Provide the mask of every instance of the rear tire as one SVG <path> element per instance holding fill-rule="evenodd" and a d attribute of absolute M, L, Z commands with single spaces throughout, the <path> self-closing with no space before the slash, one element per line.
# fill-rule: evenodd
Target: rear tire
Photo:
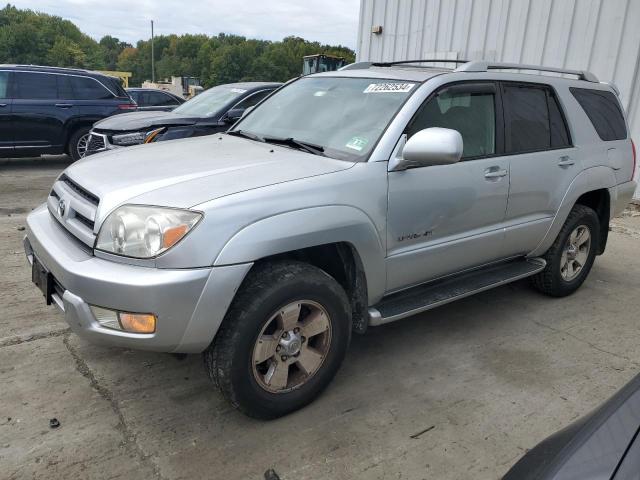
<path fill-rule="evenodd" d="M 351 335 L 351 311 L 347 297 L 342 287 L 324 271 L 306 263 L 289 261 L 279 261 L 255 266 L 249 274 L 235 298 L 212 344 L 204 353 L 205 367 L 211 378 L 231 404 L 249 416 L 262 419 L 276 418 L 298 409 L 313 401 L 329 384 L 337 372 L 345 356 Z"/>
<path fill-rule="evenodd" d="M 77 161 L 84 157 L 86 153 L 88 144 L 89 137 L 90 127 L 82 127 L 73 132 L 73 133 L 69 139 L 67 150 L 73 161 Z"/>
<path fill-rule="evenodd" d="M 531 282 L 535 289 L 547 295 L 555 297 L 562 297 L 574 293 L 583 283 L 591 270 L 599 245 L 600 222 L 596 212 L 592 209 L 583 205 L 575 205 L 569 215 L 553 244 L 543 257 L 547 263 L 546 268 L 531 278 Z"/>

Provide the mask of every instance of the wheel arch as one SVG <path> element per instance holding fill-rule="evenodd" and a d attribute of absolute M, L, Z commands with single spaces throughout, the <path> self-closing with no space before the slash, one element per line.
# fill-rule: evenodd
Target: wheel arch
<path fill-rule="evenodd" d="M 598 215 L 601 225 L 601 244 L 597 254 L 603 253 L 608 235 L 608 227 L 611 211 L 611 202 L 609 190 L 617 184 L 612 168 L 601 166 L 586 169 L 575 177 L 564 196 L 560 206 L 545 236 L 535 249 L 528 256 L 539 256 L 544 254 L 553 243 L 575 204 L 581 204 L 594 209 Z"/>
<path fill-rule="evenodd" d="M 214 266 L 266 261 L 270 259 L 284 257 L 302 259 L 321 268 L 338 280 L 349 281 L 358 305 L 364 302 L 363 308 L 382 297 L 386 283 L 385 252 L 381 237 L 370 218 L 362 211 L 352 206 L 334 205 L 292 211 L 269 217 L 250 224 L 235 234 L 225 245 L 214 262 Z M 342 270 L 337 268 L 342 264 Z"/>

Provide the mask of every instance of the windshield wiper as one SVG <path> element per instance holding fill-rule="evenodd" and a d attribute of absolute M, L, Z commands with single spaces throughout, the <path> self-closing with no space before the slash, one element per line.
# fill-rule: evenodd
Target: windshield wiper
<path fill-rule="evenodd" d="M 236 136 L 253 140 L 259 141 L 264 143 L 265 139 L 253 133 L 241 130 L 234 130 L 225 132 L 229 135 Z"/>
<path fill-rule="evenodd" d="M 327 156 L 323 153 L 324 151 L 324 147 L 311 143 L 298 140 L 291 137 L 286 138 L 272 137 L 264 137 L 263 141 L 267 143 L 271 143 L 296 148 L 307 152 L 316 155 Z"/>

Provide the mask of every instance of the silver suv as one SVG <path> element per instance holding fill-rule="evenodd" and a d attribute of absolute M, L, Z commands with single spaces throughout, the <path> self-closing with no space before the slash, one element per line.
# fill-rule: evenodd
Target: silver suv
<path fill-rule="evenodd" d="M 248 113 L 227 133 L 106 152 L 71 165 L 55 182 L 46 203 L 29 215 L 25 249 L 32 266 L 32 277 L 48 302 L 59 305 L 73 331 L 94 343 L 167 352 L 204 353 L 206 370 L 228 400 L 249 416 L 274 418 L 310 403 L 331 381 L 344 358 L 352 332 L 394 321 L 487 289 L 527 277 L 538 291 L 557 297 L 571 294 L 585 281 L 596 256 L 605 252 L 609 219 L 623 210 L 634 193 L 635 153 L 616 89 L 586 72 L 549 69 L 537 66 L 467 62 L 455 69 L 421 66 L 417 62 L 354 64 L 341 71 L 307 76 L 291 81 Z M 524 74 L 521 70 L 558 72 L 562 75 Z"/>

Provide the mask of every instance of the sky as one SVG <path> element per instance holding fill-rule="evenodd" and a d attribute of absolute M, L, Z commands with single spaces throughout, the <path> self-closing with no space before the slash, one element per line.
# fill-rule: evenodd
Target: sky
<path fill-rule="evenodd" d="M 154 20 L 155 35 L 168 34 L 199 33 L 213 35 L 223 32 L 242 35 L 251 38 L 278 40 L 291 35 L 302 37 L 308 40 L 335 45 L 341 44 L 355 50 L 356 44 L 360 0 L 141 0 L 9 0 L 12 5 L 59 16 L 72 21 L 85 33 L 98 40 L 105 35 L 111 35 L 134 45 L 137 40 L 150 38 L 150 20 Z"/>

